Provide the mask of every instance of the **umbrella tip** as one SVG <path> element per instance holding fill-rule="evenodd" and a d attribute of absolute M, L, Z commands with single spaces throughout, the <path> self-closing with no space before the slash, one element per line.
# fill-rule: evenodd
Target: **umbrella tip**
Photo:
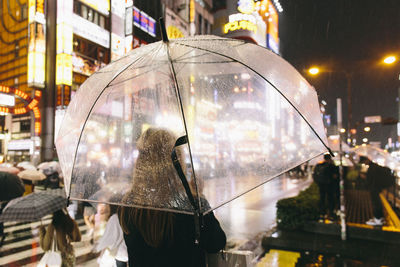
<path fill-rule="evenodd" d="M 162 39 L 164 43 L 168 43 L 169 41 L 167 34 L 167 33 L 165 25 L 164 18 L 162 17 L 160 17 L 159 20 L 161 33 Z"/>

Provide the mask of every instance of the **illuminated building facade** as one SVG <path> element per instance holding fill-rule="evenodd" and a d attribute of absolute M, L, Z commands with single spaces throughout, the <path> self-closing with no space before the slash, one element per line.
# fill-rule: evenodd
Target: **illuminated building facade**
<path fill-rule="evenodd" d="M 0 161 L 5 160 L 6 153 L 11 158 L 19 161 L 28 160 L 33 156 L 39 154 L 41 127 L 41 112 L 39 108 L 45 81 L 45 40 L 46 36 L 45 5 L 44 1 L 22 1 L 1 1 L 0 28 L 0 130 Z"/>
<path fill-rule="evenodd" d="M 35 163 L 46 160 L 52 160 L 55 156 L 54 141 L 66 108 L 83 82 L 93 73 L 112 61 L 117 59 L 136 47 L 160 40 L 159 17 L 164 17 L 170 39 L 191 35 L 210 33 L 213 21 L 211 0 L 89 0 L 7 0 L 2 2 L 0 32 L 0 161 L 18 162 L 27 160 Z"/>
<path fill-rule="evenodd" d="M 278 0 L 226 0 L 224 1 L 215 1 L 214 14 L 214 18 L 215 22 L 213 26 L 213 34 L 220 36 L 231 38 L 242 39 L 268 48 L 279 55 L 279 36 L 278 25 L 279 13 L 283 11 L 283 10 Z"/>

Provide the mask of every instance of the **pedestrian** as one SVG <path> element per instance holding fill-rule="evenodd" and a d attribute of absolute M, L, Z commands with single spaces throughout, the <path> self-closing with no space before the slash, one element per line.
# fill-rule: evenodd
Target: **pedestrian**
<path fill-rule="evenodd" d="M 119 210 L 119 219 L 128 251 L 129 267 L 178 266 L 206 266 L 205 253 L 215 253 L 223 249 L 226 243 L 226 236 L 219 223 L 212 211 L 202 217 L 203 225 L 201 229 L 199 245 L 195 243 L 195 219 L 194 215 L 144 208 L 121 206 Z M 177 175 L 171 159 L 171 155 L 176 139 L 173 134 L 166 130 L 153 128 L 149 128 L 138 140 L 137 145 L 139 152 L 134 171 L 131 191 L 124 196 L 123 203 L 127 203 L 136 197 L 147 198 L 148 203 L 164 202 L 169 203 L 174 201 L 174 196 L 182 197 L 185 193 L 181 181 Z M 176 151 L 180 162 L 184 164 L 183 150 L 177 146 Z M 143 183 L 149 183 L 153 186 L 147 191 L 143 188 Z M 207 205 L 206 199 L 202 198 L 202 204 Z M 149 197 L 147 192 L 157 192 Z M 182 164 L 183 169 L 187 166 Z M 176 194 L 171 196 L 172 192 Z"/>
<path fill-rule="evenodd" d="M 360 156 L 359 162 L 361 165 L 360 175 L 361 179 L 365 181 L 366 187 L 370 194 L 373 209 L 373 213 L 374 217 L 367 221 L 366 224 L 370 225 L 377 226 L 383 225 L 384 220 L 383 215 L 383 207 L 379 196 L 381 191 L 385 188 L 394 185 L 395 180 L 389 168 L 380 166 L 372 162 L 369 158 L 364 156 Z"/>
<path fill-rule="evenodd" d="M 107 222 L 105 230 L 102 236 L 96 244 L 93 249 L 94 252 L 97 253 L 101 251 L 102 253 L 98 260 L 99 266 L 109 267 L 113 266 L 120 267 L 126 267 L 128 260 L 128 255 L 127 248 L 125 243 L 122 229 L 119 222 L 117 211 L 118 206 L 114 205 L 110 205 L 110 214 L 112 214 Z M 115 264 L 106 260 L 108 258 L 112 258 L 113 261 L 115 261 Z"/>
<path fill-rule="evenodd" d="M 55 212 L 54 211 L 52 221 L 45 230 L 44 226 L 40 226 L 40 245 L 45 252 L 51 249 L 53 238 L 56 238 L 57 249 L 61 252 L 62 262 L 62 267 L 70 267 L 75 266 L 75 256 L 73 247 L 70 242 L 77 242 L 81 240 L 81 234 L 78 227 L 77 223 L 71 218 L 66 210 L 62 209 Z"/>
<path fill-rule="evenodd" d="M 90 241 L 92 244 L 94 241 L 94 237 L 95 223 L 95 219 L 96 209 L 88 202 L 83 202 L 83 214 L 85 225 L 87 226 L 87 230 L 85 235 Z"/>
<path fill-rule="evenodd" d="M 104 234 L 107 222 L 110 216 L 110 207 L 108 204 L 104 203 L 99 203 L 97 204 L 96 205 L 96 212 L 94 216 L 94 227 L 93 240 L 94 242 L 98 241 L 103 234 Z"/>
<path fill-rule="evenodd" d="M 338 168 L 334 163 L 330 155 L 325 153 L 323 162 L 316 165 L 313 172 L 313 176 L 314 182 L 318 185 L 319 189 L 320 197 L 319 203 L 320 213 L 323 218 L 328 217 L 333 220 L 336 217 L 334 212 L 335 204 L 335 197 L 334 199 L 335 191 L 335 186 L 339 178 L 339 172 Z"/>
<path fill-rule="evenodd" d="M 51 173 L 47 175 L 46 174 L 45 186 L 45 190 L 47 190 L 47 188 L 53 189 L 57 189 L 60 188 L 59 181 L 60 183 L 59 173 L 56 171 L 55 171 Z"/>

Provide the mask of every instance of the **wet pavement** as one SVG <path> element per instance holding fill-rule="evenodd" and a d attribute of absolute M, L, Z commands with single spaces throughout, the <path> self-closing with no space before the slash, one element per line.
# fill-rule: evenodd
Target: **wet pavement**
<path fill-rule="evenodd" d="M 240 246 L 251 240 L 258 246 L 251 249 L 260 249 L 260 242 L 262 234 L 271 229 L 275 226 L 276 203 L 279 199 L 296 195 L 301 190 L 310 185 L 311 179 L 293 179 L 286 176 L 280 176 L 230 203 L 215 210 L 215 213 L 227 235 L 229 243 L 233 246 Z M 41 222 L 27 223 L 12 223 L 5 223 L 5 231 L 7 235 L 3 245 L 0 249 L 0 266 L 36 266 L 43 254 L 43 252 L 39 245 L 38 228 Z M 75 252 L 77 259 L 77 266 L 97 266 L 96 255 L 91 253 L 92 247 L 89 238 L 85 235 L 87 231 L 87 227 L 82 218 L 76 218 L 83 237 L 81 242 L 74 243 Z M 42 220 L 42 225 L 47 225 L 51 219 L 49 215 Z"/>

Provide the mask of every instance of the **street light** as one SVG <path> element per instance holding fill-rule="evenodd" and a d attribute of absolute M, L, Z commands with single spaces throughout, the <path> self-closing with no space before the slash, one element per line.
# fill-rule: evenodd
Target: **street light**
<path fill-rule="evenodd" d="M 318 67 L 312 67 L 307 71 L 312 75 L 317 75 L 320 71 Z"/>
<path fill-rule="evenodd" d="M 348 137 L 350 137 L 350 133 L 352 120 L 352 103 L 351 99 L 352 93 L 352 87 L 351 83 L 352 77 L 352 72 L 340 69 L 335 69 L 333 70 L 324 68 L 322 72 L 335 73 L 340 73 L 344 75 L 347 81 L 347 123 Z M 320 71 L 319 67 L 315 66 L 312 67 L 308 69 L 308 73 L 314 76 L 320 73 Z"/>
<path fill-rule="evenodd" d="M 368 126 L 364 128 L 365 133 L 366 132 L 368 132 L 372 129 Z"/>
<path fill-rule="evenodd" d="M 390 56 L 386 56 L 388 57 L 384 58 L 383 62 L 386 64 L 391 64 L 395 62 L 396 61 L 396 57 L 392 55 Z"/>

